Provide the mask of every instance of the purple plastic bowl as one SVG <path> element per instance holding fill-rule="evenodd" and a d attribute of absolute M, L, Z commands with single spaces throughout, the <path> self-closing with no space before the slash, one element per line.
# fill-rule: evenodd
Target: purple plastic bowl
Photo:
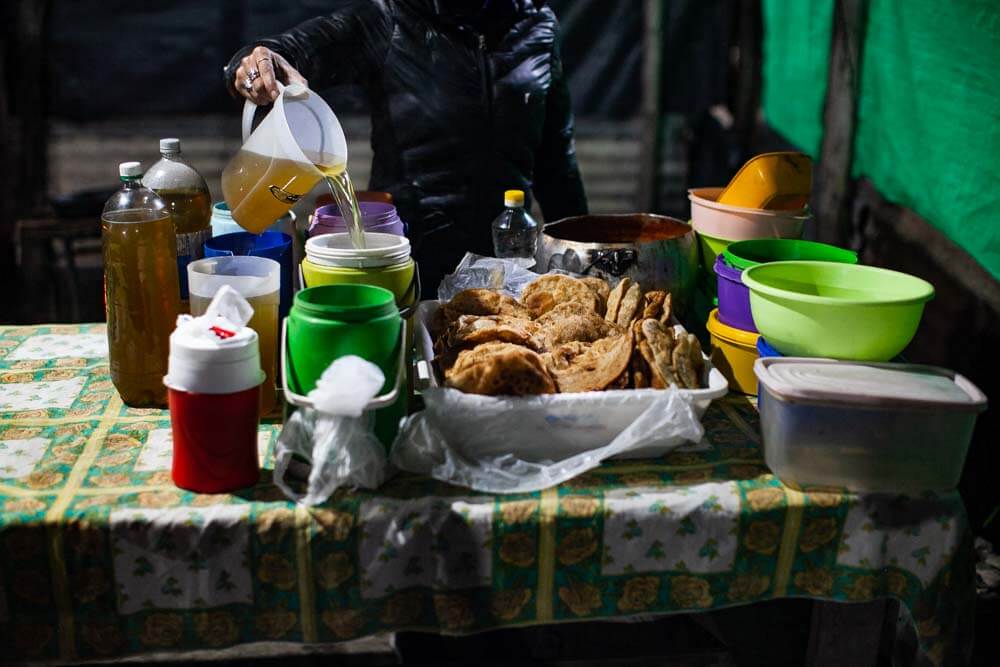
<path fill-rule="evenodd" d="M 402 236 L 406 232 L 403 223 L 399 217 L 394 205 L 381 202 L 359 202 L 363 226 L 366 232 L 389 233 Z M 309 236 L 347 231 L 347 225 L 336 204 L 331 204 L 319 208 L 315 211 L 312 223 L 309 230 Z"/>
<path fill-rule="evenodd" d="M 718 306 L 718 317 L 722 323 L 735 328 L 751 332 L 757 332 L 752 316 L 749 299 L 749 288 L 742 283 L 741 278 L 742 271 L 726 264 L 721 253 L 716 259 L 714 266 L 714 270 L 717 276 Z"/>

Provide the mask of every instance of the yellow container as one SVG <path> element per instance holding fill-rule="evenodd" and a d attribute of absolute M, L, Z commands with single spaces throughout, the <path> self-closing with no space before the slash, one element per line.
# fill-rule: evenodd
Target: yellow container
<path fill-rule="evenodd" d="M 748 160 L 718 197 L 717 203 L 731 206 L 769 210 L 783 210 L 800 209 L 808 203 L 812 181 L 812 159 L 800 152 L 775 152 L 758 155 Z"/>
<path fill-rule="evenodd" d="M 305 287 L 339 284 L 366 284 L 382 287 L 393 292 L 398 306 L 409 306 L 415 297 L 414 290 L 415 263 L 411 258 L 404 262 L 383 267 L 357 268 L 327 266 L 314 263 L 307 258 L 301 264 Z"/>
<path fill-rule="evenodd" d="M 718 318 L 718 308 L 710 312 L 707 326 L 711 342 L 711 362 L 727 378 L 730 388 L 742 393 L 752 395 L 757 395 L 757 379 L 753 369 L 754 362 L 759 358 L 756 346 L 759 334 L 742 330 L 723 324 Z"/>

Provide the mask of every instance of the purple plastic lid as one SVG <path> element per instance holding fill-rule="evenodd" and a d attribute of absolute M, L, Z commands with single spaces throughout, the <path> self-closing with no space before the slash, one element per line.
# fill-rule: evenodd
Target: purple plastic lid
<path fill-rule="evenodd" d="M 398 217 L 396 207 L 392 204 L 381 202 L 359 202 L 359 208 L 365 224 L 387 222 Z M 316 209 L 314 216 L 314 221 L 322 225 L 331 226 L 344 219 L 337 204 L 330 204 Z"/>

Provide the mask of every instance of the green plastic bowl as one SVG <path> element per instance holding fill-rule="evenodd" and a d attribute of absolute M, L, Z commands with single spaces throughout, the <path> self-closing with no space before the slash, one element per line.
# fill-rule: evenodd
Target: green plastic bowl
<path fill-rule="evenodd" d="M 742 271 L 742 280 L 750 290 L 750 305 L 755 326 L 769 344 L 789 356 L 827 357 L 837 359 L 864 361 L 887 361 L 899 354 L 915 335 L 926 302 L 935 296 L 933 285 L 921 279 L 904 273 L 869 266 L 815 261 L 789 261 L 760 264 Z"/>
<path fill-rule="evenodd" d="M 760 264 L 781 261 L 820 261 L 850 264 L 858 264 L 857 253 L 831 245 L 810 241 L 790 239 L 758 239 L 730 243 L 722 252 L 725 261 L 729 266 L 742 270 Z"/>

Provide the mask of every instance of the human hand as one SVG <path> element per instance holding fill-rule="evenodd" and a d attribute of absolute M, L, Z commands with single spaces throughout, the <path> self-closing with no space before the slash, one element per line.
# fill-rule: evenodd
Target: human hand
<path fill-rule="evenodd" d="M 270 104 L 278 95 L 278 80 L 285 84 L 294 83 L 308 84 L 307 80 L 282 56 L 263 46 L 257 46 L 252 52 L 243 58 L 235 73 L 234 87 L 238 93 L 258 105 Z"/>

